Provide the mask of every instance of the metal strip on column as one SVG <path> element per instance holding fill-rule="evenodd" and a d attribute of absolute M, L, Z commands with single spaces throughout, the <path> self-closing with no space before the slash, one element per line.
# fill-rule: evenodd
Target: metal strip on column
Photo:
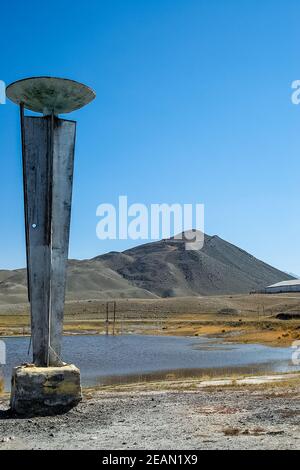
<path fill-rule="evenodd" d="M 53 171 L 52 194 L 52 230 L 51 253 L 52 257 L 51 262 L 51 299 L 50 322 L 50 337 L 49 360 L 50 365 L 60 365 L 61 347 L 61 340 L 63 329 L 63 321 L 66 279 L 66 268 L 68 256 L 71 208 L 74 156 L 76 126 L 76 122 L 54 118 L 53 162 L 52 171 Z"/>

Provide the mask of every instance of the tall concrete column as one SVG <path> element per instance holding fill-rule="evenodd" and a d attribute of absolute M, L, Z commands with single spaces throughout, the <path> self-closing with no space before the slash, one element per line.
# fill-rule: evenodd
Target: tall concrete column
<path fill-rule="evenodd" d="M 31 312 L 31 327 L 33 354 L 33 361 L 36 366 L 58 366 L 62 365 L 61 348 L 66 280 L 66 267 L 68 255 L 71 207 L 76 122 L 58 118 L 58 114 L 65 114 L 83 107 L 95 98 L 95 93 L 88 87 L 72 80 L 49 77 L 34 77 L 15 82 L 7 87 L 7 97 L 20 106 L 22 143 L 26 242 L 27 260 L 28 290 Z M 43 114 L 43 116 L 25 116 L 24 109 Z"/>
<path fill-rule="evenodd" d="M 76 122 L 58 118 L 58 114 L 65 114 L 79 109 L 90 102 L 95 98 L 95 93 L 89 87 L 71 80 L 52 77 L 34 77 L 15 82 L 8 86 L 6 92 L 8 98 L 20 106 L 21 126 L 26 244 L 28 289 L 31 313 L 31 333 L 34 365 L 15 367 L 12 374 L 11 409 L 13 413 L 30 416 L 61 413 L 77 405 L 81 399 L 80 372 L 73 364 L 63 364 L 61 350 L 66 282 L 66 273 L 69 242 Z M 25 115 L 25 109 L 41 114 L 42 116 Z"/>
<path fill-rule="evenodd" d="M 68 255 L 72 189 L 76 122 L 63 120 L 52 115 L 44 117 L 22 117 L 23 164 L 24 174 L 25 224 L 26 228 L 28 273 L 28 285 L 31 313 L 32 346 L 34 364 L 40 366 L 61 365 L 61 341 L 62 335 L 66 277 L 66 266 Z"/>

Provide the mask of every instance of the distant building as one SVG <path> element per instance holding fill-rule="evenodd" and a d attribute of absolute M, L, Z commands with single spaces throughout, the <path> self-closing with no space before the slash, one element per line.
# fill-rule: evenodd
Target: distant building
<path fill-rule="evenodd" d="M 294 279 L 294 280 L 278 282 L 278 283 L 268 286 L 265 289 L 265 293 L 271 293 L 269 294 L 276 293 L 281 293 L 296 292 L 300 292 L 300 279 Z"/>

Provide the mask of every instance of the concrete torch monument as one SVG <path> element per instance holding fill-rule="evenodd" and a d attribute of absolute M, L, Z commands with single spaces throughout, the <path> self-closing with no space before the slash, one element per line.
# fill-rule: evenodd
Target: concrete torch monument
<path fill-rule="evenodd" d="M 70 80 L 51 77 L 34 77 L 15 82 L 8 86 L 6 91 L 7 97 L 20 107 L 22 147 L 25 223 L 27 263 L 28 295 L 30 304 L 33 365 L 16 367 L 13 372 L 11 398 L 11 410 L 19 414 L 45 414 L 65 411 L 78 403 L 81 399 L 80 372 L 75 366 L 64 364 L 61 357 L 61 350 L 66 278 L 66 267 L 68 255 L 76 122 L 58 118 L 58 114 L 64 114 L 77 110 L 95 99 L 95 92 L 83 84 Z M 43 116 L 24 115 L 25 109 L 43 114 Z"/>

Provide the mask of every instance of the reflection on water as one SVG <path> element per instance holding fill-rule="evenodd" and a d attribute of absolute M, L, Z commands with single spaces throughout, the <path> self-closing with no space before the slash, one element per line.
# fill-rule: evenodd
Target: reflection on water
<path fill-rule="evenodd" d="M 300 366 L 293 365 L 291 361 L 292 348 L 275 348 L 252 344 L 227 344 L 221 341 L 202 337 L 191 338 L 181 337 L 130 335 L 125 336 L 80 335 L 63 337 L 63 358 L 66 362 L 76 364 L 81 370 L 82 384 L 88 386 L 180 377 L 184 377 L 238 373 L 249 373 L 280 372 L 300 370 Z M 32 360 L 28 353 L 29 338 L 5 338 L 7 349 L 7 364 L 4 369 L 7 391 L 9 387 L 12 367 Z"/>
<path fill-rule="evenodd" d="M 111 376 L 101 377 L 98 382 L 93 385 L 117 385 L 144 382 L 151 382 L 164 380 L 165 381 L 169 381 L 185 379 L 206 378 L 209 376 L 210 378 L 240 374 L 245 374 L 249 375 L 263 373 L 270 373 L 274 372 L 274 368 L 272 364 L 267 363 L 263 364 L 254 364 L 247 366 L 228 367 L 211 369 L 204 368 L 202 369 L 177 369 L 155 372 L 151 372 L 144 374 L 131 374 L 119 376 Z"/>

